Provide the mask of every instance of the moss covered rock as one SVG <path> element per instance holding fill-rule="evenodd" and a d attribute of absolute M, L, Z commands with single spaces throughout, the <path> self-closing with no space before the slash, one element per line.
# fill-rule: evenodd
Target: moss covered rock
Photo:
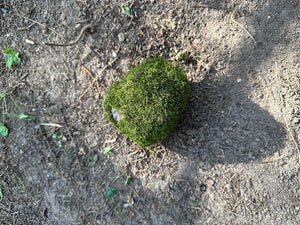
<path fill-rule="evenodd" d="M 170 132 L 174 129 L 178 121 L 180 115 L 186 107 L 190 90 L 190 85 L 185 72 L 180 67 L 175 67 L 170 63 L 164 60 L 162 56 L 149 59 L 143 63 L 129 71 L 124 79 L 114 84 L 108 91 L 105 101 L 105 111 L 110 121 L 123 133 L 131 139 L 143 147 L 149 146 L 160 141 Z"/>

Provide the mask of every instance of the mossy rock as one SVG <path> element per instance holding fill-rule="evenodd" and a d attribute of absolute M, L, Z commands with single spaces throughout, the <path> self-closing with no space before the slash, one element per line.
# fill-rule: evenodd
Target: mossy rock
<path fill-rule="evenodd" d="M 123 133 L 131 139 L 143 147 L 146 147 L 159 142 L 173 130 L 178 122 L 179 116 L 184 110 L 187 104 L 190 90 L 190 85 L 185 72 L 180 67 L 175 67 L 170 63 L 164 60 L 162 56 L 149 59 L 143 63 L 129 71 L 124 79 L 114 84 L 108 91 L 105 101 L 105 111 L 110 121 Z"/>

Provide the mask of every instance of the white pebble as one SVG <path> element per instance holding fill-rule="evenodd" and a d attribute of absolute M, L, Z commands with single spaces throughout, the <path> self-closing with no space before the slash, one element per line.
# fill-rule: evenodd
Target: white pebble
<path fill-rule="evenodd" d="M 25 42 L 28 44 L 34 45 L 35 43 L 32 41 L 28 39 L 25 39 Z"/>
<path fill-rule="evenodd" d="M 118 38 L 120 42 L 124 42 L 125 38 L 125 37 L 124 33 L 120 33 L 119 35 L 118 33 Z"/>
<path fill-rule="evenodd" d="M 122 112 L 119 111 L 113 108 L 111 108 L 111 112 L 113 116 L 114 119 L 119 122 L 119 121 L 123 119 L 123 117 Z"/>

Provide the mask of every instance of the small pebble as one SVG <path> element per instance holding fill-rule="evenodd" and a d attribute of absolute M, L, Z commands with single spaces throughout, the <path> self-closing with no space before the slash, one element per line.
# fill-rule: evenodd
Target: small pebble
<path fill-rule="evenodd" d="M 118 33 L 118 38 L 120 42 L 124 42 L 125 38 L 125 37 L 124 33 L 120 33 L 119 35 Z"/>
<path fill-rule="evenodd" d="M 208 187 L 204 184 L 200 184 L 200 191 L 202 192 L 206 192 L 207 188 Z"/>
<path fill-rule="evenodd" d="M 238 78 L 237 81 L 237 83 L 240 83 L 242 79 L 240 78 Z"/>
<path fill-rule="evenodd" d="M 28 39 L 25 39 L 25 42 L 28 44 L 34 45 L 35 43 L 32 41 Z"/>
<path fill-rule="evenodd" d="M 114 52 L 112 52 L 112 57 L 115 58 L 117 57 L 117 54 Z"/>
<path fill-rule="evenodd" d="M 84 149 L 85 148 L 81 146 L 80 145 L 78 154 L 81 155 L 85 155 L 86 154 Z"/>
<path fill-rule="evenodd" d="M 157 206 L 154 202 L 152 205 L 152 209 L 155 211 L 157 211 Z"/>

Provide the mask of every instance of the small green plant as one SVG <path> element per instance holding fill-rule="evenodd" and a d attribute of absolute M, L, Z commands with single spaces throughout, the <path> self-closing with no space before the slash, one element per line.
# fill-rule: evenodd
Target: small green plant
<path fill-rule="evenodd" d="M 129 184 L 131 181 L 131 176 L 127 176 L 125 181 L 125 185 L 129 185 Z"/>
<path fill-rule="evenodd" d="M 109 146 L 107 146 L 106 148 L 105 146 L 104 154 L 107 155 L 113 150 L 113 147 Z"/>
<path fill-rule="evenodd" d="M 11 66 L 13 66 L 18 65 L 21 61 L 20 56 L 19 58 L 19 53 L 18 51 L 14 51 L 10 48 L 8 48 L 5 52 L 5 54 L 7 58 L 7 63 L 6 63 L 9 68 L 11 68 Z"/>
<path fill-rule="evenodd" d="M 131 11 L 129 7 L 127 5 L 125 8 L 126 12 L 128 15 L 129 16 L 131 16 Z"/>
<path fill-rule="evenodd" d="M 2 121 L 0 124 L 0 134 L 3 136 L 7 136 L 8 134 L 8 129 L 5 125 L 5 116 L 11 117 L 9 113 L 8 112 L 7 104 L 6 101 L 6 97 L 9 96 L 11 100 L 20 113 L 18 116 L 19 119 L 28 120 L 35 120 L 36 118 L 32 116 L 29 116 L 23 113 L 23 112 L 16 102 L 15 101 L 9 92 L 10 91 L 5 91 L 0 94 L 0 103 L 2 100 Z"/>
<path fill-rule="evenodd" d="M 28 120 L 35 120 L 36 118 L 35 117 L 26 115 L 22 113 L 23 114 L 21 114 L 17 116 L 21 119 Z"/>
<path fill-rule="evenodd" d="M 62 139 L 63 137 L 63 135 L 59 132 L 61 131 L 56 130 L 52 136 L 53 139 Z"/>
<path fill-rule="evenodd" d="M 184 63 L 185 65 L 187 63 L 188 59 L 188 55 L 182 52 L 180 55 L 179 60 L 179 61 Z"/>
<path fill-rule="evenodd" d="M 132 177 L 128 175 L 122 174 L 120 174 L 114 177 L 113 178 L 114 181 L 119 180 L 117 179 L 123 178 L 125 181 L 124 185 L 125 183 L 125 185 L 129 185 L 132 180 Z M 124 178 L 125 176 L 126 178 L 127 179 Z"/>
<path fill-rule="evenodd" d="M 157 150 L 156 148 L 152 148 L 154 149 L 151 151 L 154 156 Z"/>
<path fill-rule="evenodd" d="M 59 148 L 62 148 L 63 147 L 62 140 L 63 136 L 59 130 L 56 130 L 52 136 L 53 141 L 56 143 Z"/>
<path fill-rule="evenodd" d="M 109 198 L 113 198 L 118 192 L 116 188 L 112 187 L 110 187 L 106 194 L 107 197 Z"/>
<path fill-rule="evenodd" d="M 131 139 L 143 147 L 146 147 L 161 141 L 165 136 L 175 128 L 180 115 L 186 107 L 190 89 L 190 85 L 185 72 L 180 67 L 175 67 L 170 63 L 164 60 L 163 57 L 156 57 L 148 60 L 129 71 L 124 79 L 114 84 L 108 91 L 105 101 L 105 111 L 110 121 L 126 135 Z"/>
<path fill-rule="evenodd" d="M 8 129 L 5 125 L 4 123 L 0 123 L 0 134 L 3 136 L 7 136 L 8 134 Z"/>
<path fill-rule="evenodd" d="M 3 199 L 3 193 L 1 187 L 0 190 L 0 203 Z"/>

